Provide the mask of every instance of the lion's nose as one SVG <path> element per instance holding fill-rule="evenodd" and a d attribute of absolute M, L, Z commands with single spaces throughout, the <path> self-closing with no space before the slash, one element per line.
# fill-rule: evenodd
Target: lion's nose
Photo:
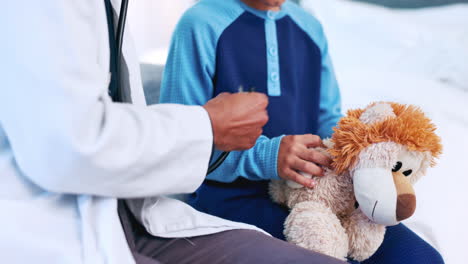
<path fill-rule="evenodd" d="M 415 211 L 416 207 L 416 196 L 413 194 L 399 194 L 397 198 L 397 207 L 396 211 L 397 221 L 401 221 L 406 219 L 413 215 Z"/>

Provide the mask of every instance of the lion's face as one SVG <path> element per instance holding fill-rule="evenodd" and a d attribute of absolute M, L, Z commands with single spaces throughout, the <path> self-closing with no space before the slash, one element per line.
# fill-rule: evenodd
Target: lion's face
<path fill-rule="evenodd" d="M 367 217 L 377 223 L 385 225 L 394 225 L 414 214 L 416 206 L 416 197 L 412 184 L 425 174 L 427 168 L 434 164 L 434 160 L 441 152 L 440 138 L 435 134 L 435 127 L 418 107 L 410 106 L 392 103 L 375 103 L 364 109 L 351 110 L 339 123 L 332 138 L 334 145 L 329 151 L 333 156 L 335 169 L 339 174 L 348 171 L 353 180 L 355 196 L 360 208 Z"/>
<path fill-rule="evenodd" d="M 360 208 L 369 219 L 377 223 L 387 225 L 394 225 L 414 214 L 416 207 L 416 196 L 412 184 L 418 180 L 425 172 L 427 167 L 430 163 L 425 152 L 412 151 L 400 144 L 392 142 L 384 142 L 371 145 L 360 153 L 356 167 L 352 169 L 350 174 L 353 180 L 353 184 L 355 196 Z"/>

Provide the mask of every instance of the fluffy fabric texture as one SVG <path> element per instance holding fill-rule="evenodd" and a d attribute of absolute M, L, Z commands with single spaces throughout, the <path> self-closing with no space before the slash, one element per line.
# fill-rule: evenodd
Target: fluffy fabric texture
<path fill-rule="evenodd" d="M 300 246 L 306 248 L 332 256 L 346 256 L 349 249 L 349 244 L 345 229 L 342 225 L 338 217 L 334 214 L 330 208 L 320 203 L 311 201 L 301 202 L 294 207 L 290 217 L 287 218 L 285 225 L 285 235 L 288 241 Z M 317 241 L 330 241 L 331 239 L 335 243 L 317 243 Z M 301 227 L 309 225 L 315 227 L 313 228 L 305 229 Z"/>
<path fill-rule="evenodd" d="M 411 184 L 425 174 L 427 168 L 441 152 L 440 138 L 435 134 L 435 127 L 419 108 L 393 103 L 374 103 L 363 109 L 351 110 L 346 117 L 342 118 L 331 139 L 324 141 L 325 148 L 315 148 L 320 152 L 331 157 L 334 161 L 333 169 L 325 169 L 325 177 L 313 177 L 317 183 L 314 189 L 300 188 L 283 180 L 275 180 L 270 183 L 270 193 L 274 201 L 290 208 L 291 212 L 286 220 L 284 233 L 288 241 L 303 247 L 329 255 L 343 260 L 349 257 L 358 261 L 362 261 L 373 255 L 380 246 L 384 238 L 385 226 L 374 223 L 364 214 L 356 203 L 353 185 L 353 174 L 356 168 L 368 167 L 385 168 L 391 176 L 395 161 L 404 160 L 403 169 L 413 169 L 414 173 L 407 179 Z"/>
<path fill-rule="evenodd" d="M 366 124 L 370 124 L 379 122 L 383 121 L 387 118 L 391 117 L 395 117 L 395 114 L 390 104 L 386 103 L 379 103 L 367 108 L 367 110 L 363 113 L 362 114 L 359 119 L 362 123 Z"/>
<path fill-rule="evenodd" d="M 349 257 L 356 260 L 361 261 L 366 259 L 370 257 L 379 248 L 383 241 L 385 233 L 385 226 L 376 224 L 372 222 L 358 209 L 357 209 L 349 216 L 348 220 L 343 223 L 349 237 Z"/>
<path fill-rule="evenodd" d="M 359 119 L 366 109 L 357 109 L 348 111 L 347 116 L 342 118 L 335 129 L 332 138 L 335 147 L 329 150 L 330 154 L 334 157 L 332 165 L 339 174 L 356 164 L 360 152 L 365 148 L 372 144 L 383 142 L 394 142 L 406 146 L 409 150 L 421 152 L 428 151 L 432 154 L 431 165 L 435 165 L 434 159 L 440 155 L 442 150 L 440 139 L 435 133 L 436 127 L 428 117 L 416 106 L 391 103 L 395 116 L 394 118 L 387 118 L 380 122 L 369 124 L 364 123 Z"/>

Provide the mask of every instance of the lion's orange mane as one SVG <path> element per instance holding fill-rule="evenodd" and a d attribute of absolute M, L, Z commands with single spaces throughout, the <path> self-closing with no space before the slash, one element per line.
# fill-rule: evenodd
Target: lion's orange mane
<path fill-rule="evenodd" d="M 388 118 L 383 121 L 372 124 L 364 124 L 359 119 L 365 109 L 361 109 L 349 110 L 346 116 L 342 118 L 334 129 L 334 133 L 331 139 L 335 146 L 327 151 L 334 157 L 332 165 L 339 175 L 356 164 L 360 152 L 371 144 L 391 141 L 406 146 L 409 150 L 422 152 L 429 151 L 432 156 L 431 165 L 435 164 L 434 159 L 440 155 L 442 150 L 440 139 L 435 133 L 436 128 L 429 118 L 416 106 L 390 103 L 396 116 L 395 118 Z"/>

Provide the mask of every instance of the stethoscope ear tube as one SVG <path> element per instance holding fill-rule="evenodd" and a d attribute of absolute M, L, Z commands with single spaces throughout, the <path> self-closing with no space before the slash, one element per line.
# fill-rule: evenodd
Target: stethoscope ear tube
<path fill-rule="evenodd" d="M 123 39 L 125 28 L 127 14 L 128 6 L 128 0 L 122 0 L 121 5 L 120 12 L 117 29 L 117 37 L 116 41 L 117 47 L 117 58 L 116 73 L 117 71 L 116 81 L 117 85 L 121 85 L 120 78 L 121 69 L 122 53 Z M 116 97 L 118 98 L 118 101 L 122 102 L 123 100 L 121 92 L 121 89 L 117 89 L 117 93 Z"/>

